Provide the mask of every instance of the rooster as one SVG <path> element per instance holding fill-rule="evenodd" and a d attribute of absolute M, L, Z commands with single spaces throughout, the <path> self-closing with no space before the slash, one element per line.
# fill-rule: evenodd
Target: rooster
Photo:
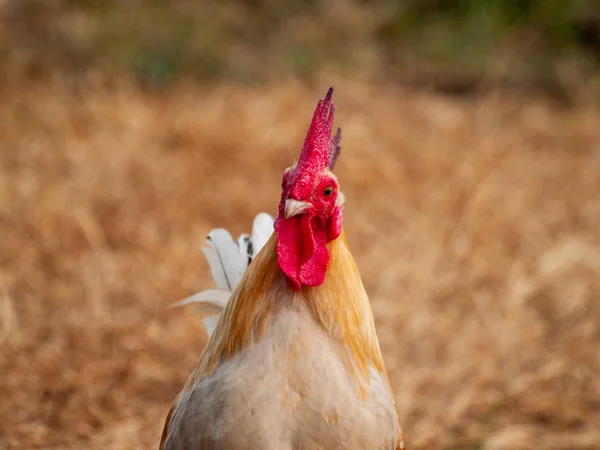
<path fill-rule="evenodd" d="M 344 196 L 332 171 L 340 151 L 341 130 L 331 137 L 334 114 L 331 87 L 324 98 L 318 102 L 298 161 L 283 172 L 282 191 L 276 221 L 264 213 L 256 217 L 251 237 L 243 234 L 236 244 L 226 230 L 213 230 L 207 240 L 209 247 L 205 251 L 218 289 L 200 293 L 181 303 L 198 303 L 206 316 L 204 322 L 210 337 L 195 370 L 174 402 L 167 416 L 160 444 L 160 450 L 190 449 L 197 450 L 273 450 L 346 449 L 393 450 L 404 449 L 403 435 L 395 403 L 379 345 L 369 301 L 342 227 Z"/>

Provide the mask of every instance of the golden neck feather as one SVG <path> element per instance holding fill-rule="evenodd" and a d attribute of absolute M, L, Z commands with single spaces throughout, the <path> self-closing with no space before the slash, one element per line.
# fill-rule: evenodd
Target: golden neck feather
<path fill-rule="evenodd" d="M 197 369 L 187 382 L 190 389 L 203 375 L 210 375 L 221 362 L 229 360 L 259 339 L 280 307 L 286 304 L 304 302 L 312 312 L 315 319 L 319 322 L 332 338 L 340 342 L 345 350 L 344 362 L 360 386 L 367 378 L 368 366 L 372 367 L 387 377 L 376 333 L 369 299 L 364 289 L 358 269 L 348 247 L 344 232 L 328 245 L 330 259 L 325 279 L 321 286 L 313 287 L 303 287 L 298 293 L 288 287 L 286 277 L 277 265 L 276 236 L 274 232 L 265 246 L 249 266 L 231 297 L 213 334 L 202 353 Z"/>

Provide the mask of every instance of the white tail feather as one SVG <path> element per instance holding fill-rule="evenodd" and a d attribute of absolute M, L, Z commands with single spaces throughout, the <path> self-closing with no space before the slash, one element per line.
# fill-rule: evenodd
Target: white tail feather
<path fill-rule="evenodd" d="M 252 228 L 252 236 L 243 233 L 235 243 L 230 233 L 226 230 L 221 228 L 213 229 L 209 234 L 206 241 L 208 247 L 202 247 L 210 267 L 217 289 L 205 290 L 172 305 L 176 307 L 194 303 L 200 306 L 194 312 L 204 314 L 203 321 L 207 333 L 210 337 L 215 329 L 222 311 L 225 306 L 247 267 L 264 246 L 273 232 L 274 220 L 268 213 L 259 213 L 255 218 Z"/>
<path fill-rule="evenodd" d="M 254 248 L 254 252 L 253 257 L 257 255 L 267 242 L 273 232 L 273 228 L 274 222 L 273 217 L 266 213 L 259 213 L 256 217 L 253 223 L 252 232 L 252 240 Z"/>
<path fill-rule="evenodd" d="M 183 300 L 172 305 L 173 307 L 177 307 L 182 306 L 193 303 L 209 302 L 219 308 L 224 308 L 227 303 L 231 294 L 231 291 L 222 289 L 211 289 L 193 295 Z"/>
<path fill-rule="evenodd" d="M 205 316 L 202 320 L 206 331 L 208 336 L 211 336 L 216 328 L 217 325 L 220 317 L 219 315 L 215 315 L 211 316 Z"/>
<path fill-rule="evenodd" d="M 241 255 L 238 247 L 227 230 L 218 228 L 211 231 L 206 240 L 208 248 L 202 248 L 208 260 L 214 280 L 218 288 L 232 291 L 238 283 L 247 266 L 247 259 Z"/>

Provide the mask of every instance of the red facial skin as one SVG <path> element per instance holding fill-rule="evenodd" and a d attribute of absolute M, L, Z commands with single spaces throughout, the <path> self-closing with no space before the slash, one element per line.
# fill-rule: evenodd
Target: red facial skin
<path fill-rule="evenodd" d="M 279 213 L 275 226 L 278 242 L 277 248 L 279 268 L 286 274 L 290 286 L 295 290 L 300 290 L 302 286 L 318 286 L 324 281 L 330 256 L 326 244 L 340 235 L 342 228 L 342 202 L 336 202 L 340 193 L 337 181 L 329 169 L 333 167 L 337 153 L 332 157 L 330 136 L 333 119 L 333 105 L 330 110 L 331 89 L 324 101 L 319 103 L 312 122 L 298 163 L 295 168 L 287 169 L 283 174 L 281 199 L 279 205 Z M 284 215 L 285 204 L 288 199 L 306 202 L 311 206 L 305 212 L 286 219 Z M 335 137 L 335 146 L 339 144 L 339 133 Z"/>
<path fill-rule="evenodd" d="M 277 219 L 276 228 L 278 239 L 278 262 L 281 269 L 287 276 L 291 287 L 296 290 L 300 290 L 302 286 L 319 286 L 324 280 L 329 260 L 329 253 L 326 244 L 340 235 L 342 228 L 342 206 L 336 206 L 336 201 L 339 191 L 338 183 L 331 174 L 323 173 L 318 180 L 308 196 L 302 196 L 297 194 L 305 189 L 296 189 L 296 185 L 285 185 L 279 206 L 279 215 Z M 311 206 L 306 212 L 286 219 L 284 215 L 285 202 L 288 198 L 308 202 Z M 284 184 L 288 181 L 284 175 Z"/>

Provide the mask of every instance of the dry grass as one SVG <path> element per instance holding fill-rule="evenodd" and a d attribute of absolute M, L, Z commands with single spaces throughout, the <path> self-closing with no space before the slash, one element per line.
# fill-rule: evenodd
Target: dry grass
<path fill-rule="evenodd" d="M 324 93 L 330 79 L 321 79 L 315 91 L 293 82 L 268 87 L 206 86 L 180 85 L 158 96 L 127 84 L 94 79 L 76 89 L 59 81 L 2 90 L 0 130 L 0 448 L 155 448 L 169 404 L 191 371 L 206 340 L 200 320 L 188 310 L 166 308 L 169 304 L 210 283 L 207 265 L 198 249 L 210 227 L 228 226 L 235 234 L 247 229 L 254 214 L 261 210 L 275 212 L 281 172 L 298 152 L 316 99 Z M 345 226 L 373 303 L 380 339 L 411 448 L 496 449 L 591 449 L 600 446 L 600 132 L 600 112 L 583 107 L 565 111 L 533 99 L 491 96 L 468 102 L 336 80 L 337 123 L 344 128 L 343 152 L 336 169 L 347 198 Z"/>

